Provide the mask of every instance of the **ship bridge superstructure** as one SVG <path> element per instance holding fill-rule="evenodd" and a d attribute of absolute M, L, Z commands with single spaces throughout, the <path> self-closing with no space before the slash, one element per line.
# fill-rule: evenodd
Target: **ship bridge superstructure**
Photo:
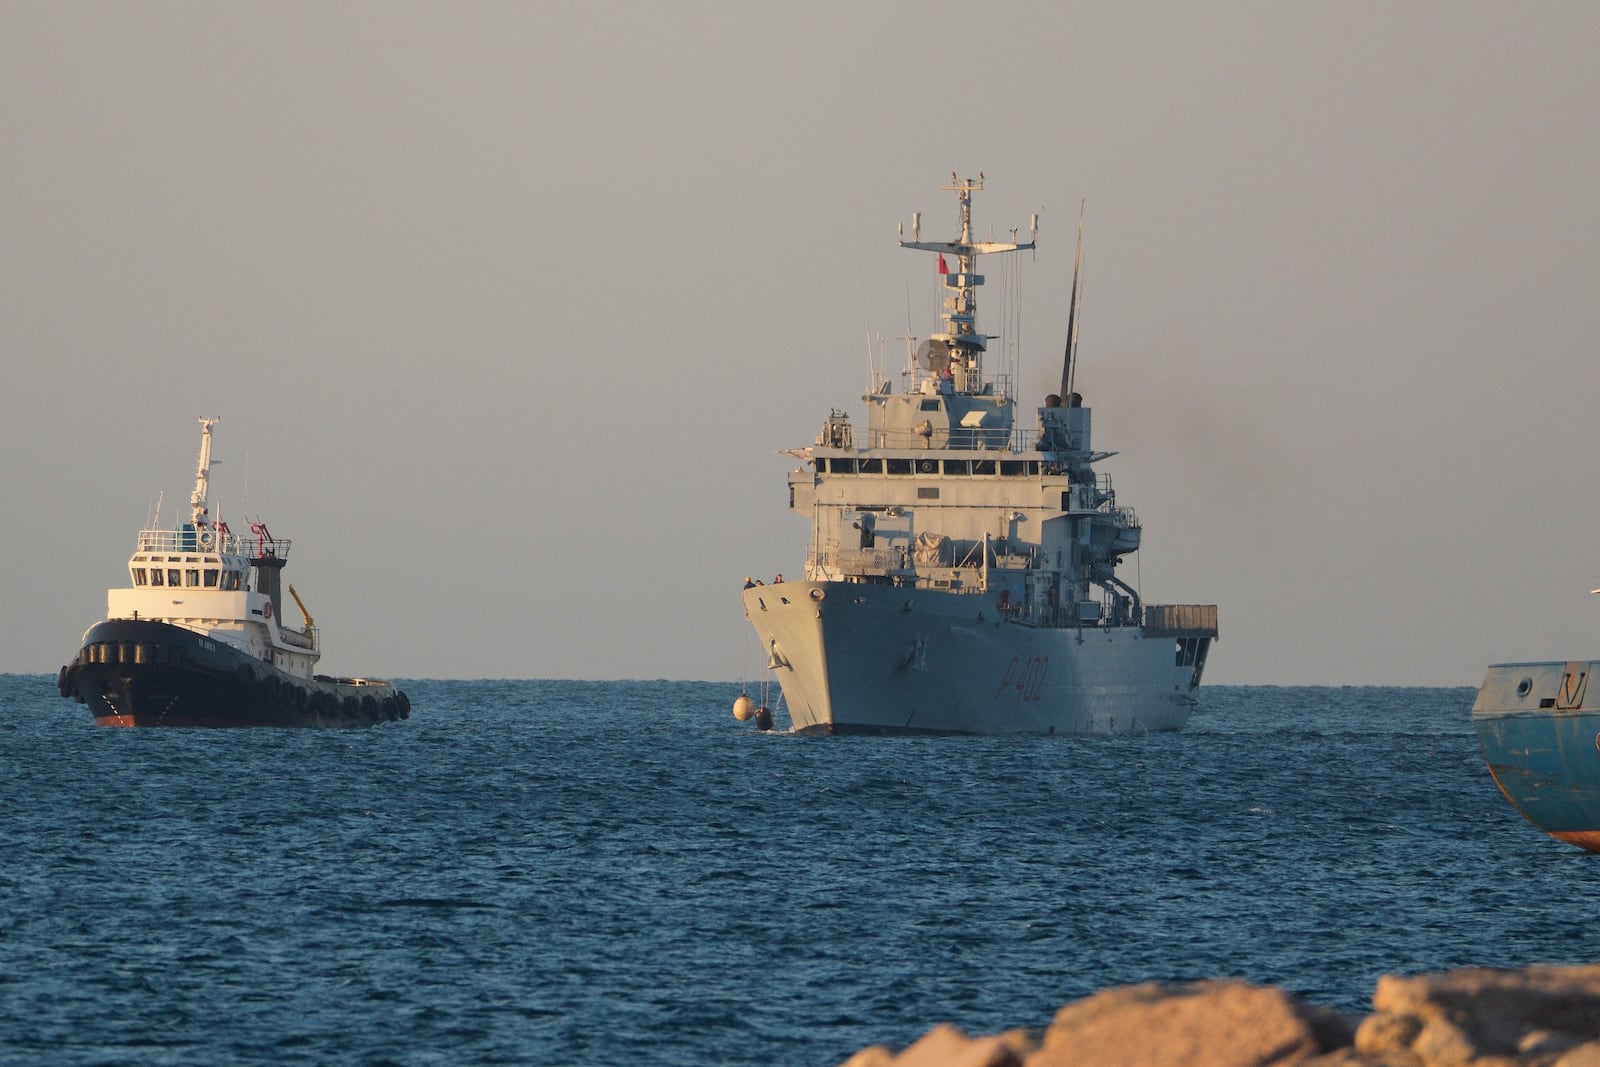
<path fill-rule="evenodd" d="M 164 527 L 159 520 L 141 529 L 128 565 L 129 586 L 108 589 L 107 619 L 164 621 L 229 645 L 298 676 L 309 677 L 320 654 L 320 637 L 307 615 L 304 627 L 291 627 L 283 621 L 285 587 L 282 576 L 293 543 L 290 539 L 274 537 L 263 520 L 248 523 L 248 533 L 233 531 L 227 522 L 212 514 L 208 498 L 215 417 L 201 417 L 202 436 L 194 488 L 190 495 L 188 520 Z"/>
<path fill-rule="evenodd" d="M 941 329 L 912 350 L 901 393 L 885 378 L 864 398 L 868 411 L 865 435 L 858 434 L 845 412 L 832 410 L 812 446 L 789 453 L 803 461 L 789 476 L 791 509 L 810 518 L 812 533 L 806 561 L 806 579 L 966 593 L 982 599 L 972 609 L 1016 624 L 1046 628 L 1165 627 L 1199 637 L 1215 635 L 1215 612 L 1142 605 L 1137 591 L 1117 576 L 1116 566 L 1140 547 L 1142 528 L 1133 509 L 1119 504 L 1109 476 L 1097 473 L 1093 464 L 1114 454 L 1092 451 L 1090 410 L 1076 392 L 1046 396 L 1032 428 L 1019 427 L 1008 379 L 986 375 L 983 359 L 993 338 L 979 331 L 976 293 L 985 281 L 976 268 L 979 256 L 1035 249 L 1038 216 L 1032 218 L 1027 241 L 980 241 L 973 237 L 972 198 L 984 179 L 957 179 L 945 187 L 959 202 L 959 237 L 948 241 L 922 240 L 920 216 L 914 215 L 910 240 L 901 232 L 901 247 L 936 253 L 945 291 Z"/>

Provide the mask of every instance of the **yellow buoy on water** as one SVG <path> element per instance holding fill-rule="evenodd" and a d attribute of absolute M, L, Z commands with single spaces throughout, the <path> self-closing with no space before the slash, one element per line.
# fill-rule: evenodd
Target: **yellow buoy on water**
<path fill-rule="evenodd" d="M 748 695 L 743 693 L 735 700 L 733 708 L 733 715 L 735 719 L 742 722 L 750 719 L 754 713 L 754 703 Z"/>

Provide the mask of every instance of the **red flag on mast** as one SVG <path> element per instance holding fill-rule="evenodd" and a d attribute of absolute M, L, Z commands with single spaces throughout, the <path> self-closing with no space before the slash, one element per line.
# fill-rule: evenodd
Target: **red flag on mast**
<path fill-rule="evenodd" d="M 948 275 L 949 272 L 943 255 L 941 252 L 938 256 L 938 261 L 937 272 L 942 275 Z"/>

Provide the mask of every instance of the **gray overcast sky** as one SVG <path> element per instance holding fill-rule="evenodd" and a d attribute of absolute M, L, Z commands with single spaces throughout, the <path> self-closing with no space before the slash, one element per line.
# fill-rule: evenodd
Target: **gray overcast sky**
<path fill-rule="evenodd" d="M 862 419 L 867 317 L 886 338 L 933 328 L 933 263 L 895 246 L 895 226 L 920 209 L 928 237 L 954 232 L 949 173 L 988 175 L 976 221 L 999 234 L 1041 211 L 1040 252 L 1019 265 L 1021 397 L 1028 412 L 1058 377 L 1078 201 L 1089 202 L 1080 381 L 1120 497 L 1146 525 L 1136 575 L 1148 602 L 1218 602 L 1223 635 L 1207 679 L 1217 683 L 1478 684 L 1487 661 L 1600 654 L 1594 419 L 1599 303 L 1600 7 L 1592 4 L 1060 4 L 0 4 L 0 427 L 5 505 L 0 511 L 0 671 L 54 673 L 104 606 L 158 492 L 172 509 L 191 488 L 200 414 L 220 414 L 212 497 L 238 530 L 246 513 L 296 542 L 288 572 L 326 633 L 325 670 L 409 677 L 739 678 L 743 667 L 742 576 L 801 571 L 806 525 L 786 511 L 784 448 L 810 443 L 831 405 Z M 994 286 L 980 326 L 1001 327 Z"/>

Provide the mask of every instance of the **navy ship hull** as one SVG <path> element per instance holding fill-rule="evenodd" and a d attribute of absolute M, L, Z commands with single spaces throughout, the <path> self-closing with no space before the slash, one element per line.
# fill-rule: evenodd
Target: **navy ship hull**
<path fill-rule="evenodd" d="M 409 718 L 411 704 L 405 694 L 389 683 L 349 679 L 295 677 L 244 653 L 226 643 L 185 628 L 158 621 L 121 619 L 99 622 L 87 632 L 77 657 L 59 671 L 58 686 L 62 696 L 84 703 L 98 724 L 108 726 L 350 728 Z"/>
<path fill-rule="evenodd" d="M 793 732 L 803 734 L 956 734 L 1101 735 L 1154 733 L 1182 729 L 1190 715 L 1214 628 L 1153 632 L 1137 627 L 1083 630 L 1035 627 L 1007 621 L 989 600 L 975 596 L 856 583 L 796 581 L 744 590 L 745 607 L 785 698 Z"/>

